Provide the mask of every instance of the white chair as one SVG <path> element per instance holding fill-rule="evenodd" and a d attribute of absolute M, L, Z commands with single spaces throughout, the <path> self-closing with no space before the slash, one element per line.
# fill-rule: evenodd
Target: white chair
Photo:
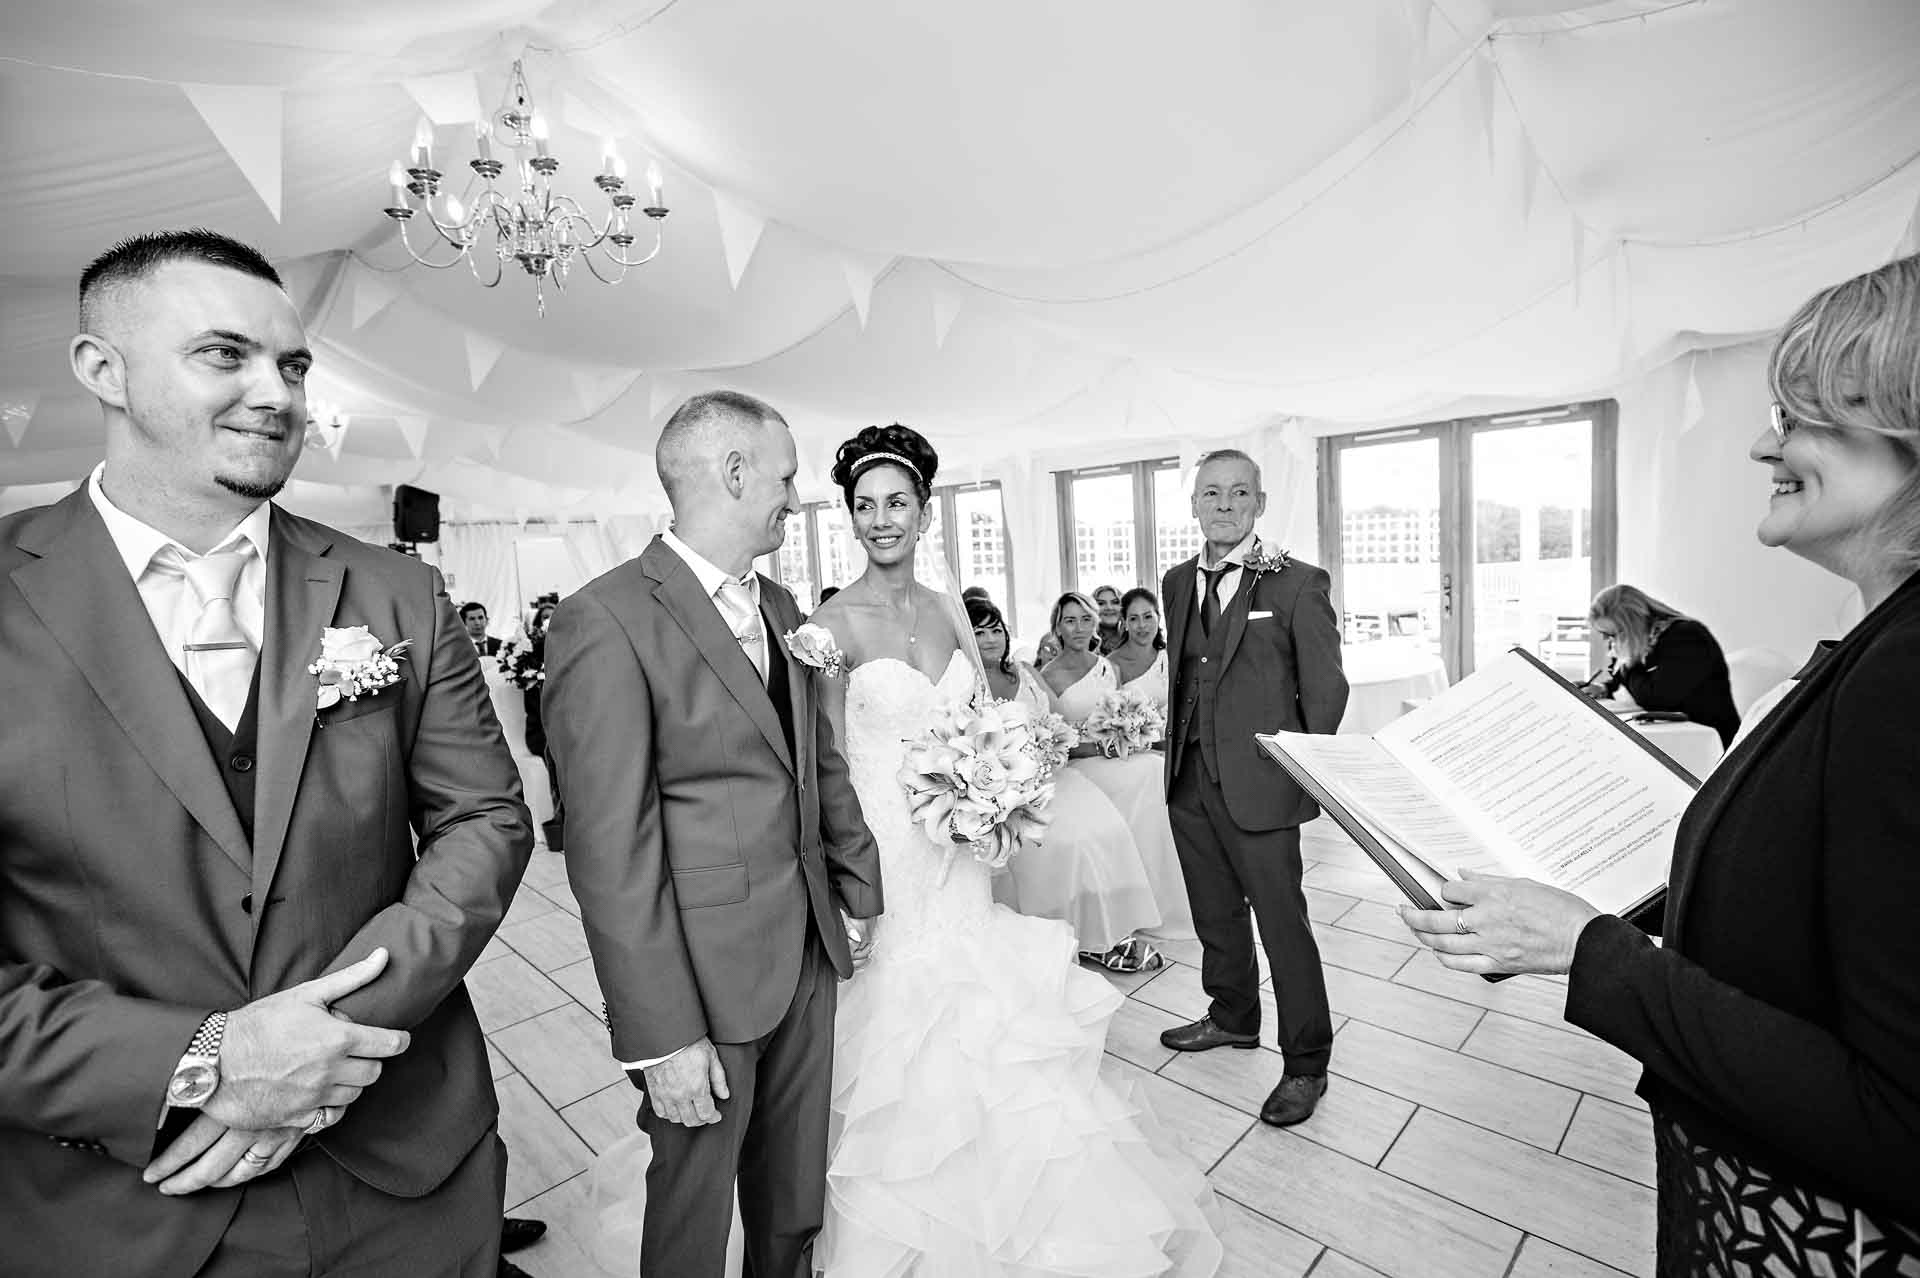
<path fill-rule="evenodd" d="M 1741 649 L 1727 654 L 1731 691 L 1736 709 L 1744 719 L 1748 710 L 1759 697 L 1793 675 L 1799 668 L 1799 663 L 1770 648 L 1755 647 Z"/>

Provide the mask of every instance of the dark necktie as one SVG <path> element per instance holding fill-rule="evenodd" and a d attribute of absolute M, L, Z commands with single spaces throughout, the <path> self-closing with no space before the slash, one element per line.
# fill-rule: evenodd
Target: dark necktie
<path fill-rule="evenodd" d="M 1203 595 L 1201 615 L 1202 634 L 1210 636 L 1222 613 L 1216 591 L 1219 582 L 1234 565 L 1224 563 L 1215 569 L 1199 569 L 1203 582 Z"/>

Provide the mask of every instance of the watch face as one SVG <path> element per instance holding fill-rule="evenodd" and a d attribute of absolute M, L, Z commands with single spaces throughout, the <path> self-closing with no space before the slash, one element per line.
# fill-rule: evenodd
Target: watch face
<path fill-rule="evenodd" d="M 198 1106 L 208 1098 L 216 1087 L 219 1077 L 217 1069 L 211 1064 L 192 1064 L 181 1067 L 171 1078 L 168 1089 L 168 1099 L 170 1104 L 181 1107 Z"/>

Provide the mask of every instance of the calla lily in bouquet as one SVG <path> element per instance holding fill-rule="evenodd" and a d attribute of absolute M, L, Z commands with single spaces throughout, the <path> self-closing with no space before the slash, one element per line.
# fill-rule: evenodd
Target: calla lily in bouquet
<path fill-rule="evenodd" d="M 1099 746 L 1104 755 L 1111 758 L 1124 758 L 1150 749 L 1165 736 L 1166 724 L 1163 711 L 1150 697 L 1136 689 L 1121 688 L 1104 695 L 1082 725 L 1083 739 Z"/>
<path fill-rule="evenodd" d="M 1043 841 L 1054 786 L 1038 746 L 1033 715 L 1023 706 L 1008 701 L 942 706 L 923 735 L 908 742 L 899 776 L 913 818 L 946 853 L 940 881 L 944 882 L 956 852 L 963 847 L 991 869 L 1004 866 L 1022 843 Z"/>

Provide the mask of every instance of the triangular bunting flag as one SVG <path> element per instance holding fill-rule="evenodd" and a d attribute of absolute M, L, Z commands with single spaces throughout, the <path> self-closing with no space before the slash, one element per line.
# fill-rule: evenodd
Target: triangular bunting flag
<path fill-rule="evenodd" d="M 482 425 L 478 429 L 483 445 L 490 460 L 498 462 L 504 445 L 513 428 L 508 426 Z"/>
<path fill-rule="evenodd" d="M 878 277 L 894 260 L 891 255 L 865 254 L 843 249 L 840 254 L 842 269 L 856 313 L 860 328 L 864 331 L 868 321 L 872 291 Z"/>
<path fill-rule="evenodd" d="M 0 397 L 0 421 L 4 426 L 12 445 L 18 448 L 38 406 L 39 392 L 29 392 L 21 395 L 10 394 Z"/>
<path fill-rule="evenodd" d="M 428 418 L 417 416 L 399 416 L 392 419 L 406 443 L 410 452 L 415 459 L 421 458 L 429 426 Z"/>
<path fill-rule="evenodd" d="M 936 280 L 932 287 L 933 332 L 936 348 L 942 348 L 964 301 L 963 295 L 956 286 L 945 280 Z"/>
<path fill-rule="evenodd" d="M 1679 434 L 1683 436 L 1701 421 L 1705 415 L 1704 402 L 1697 375 L 1700 355 L 1696 353 L 1689 357 L 1687 377 L 1684 392 Z"/>
<path fill-rule="evenodd" d="M 573 369 L 571 379 L 583 413 L 590 416 L 603 411 L 621 397 L 641 376 L 640 370 L 614 369 Z"/>
<path fill-rule="evenodd" d="M 402 88 L 410 95 L 433 124 L 444 125 L 474 122 L 483 117 L 477 80 L 473 72 L 454 72 L 440 75 L 410 78 L 401 81 Z"/>
<path fill-rule="evenodd" d="M 765 216 L 747 208 L 716 190 L 713 195 L 728 270 L 732 286 L 737 289 L 766 225 Z"/>
<path fill-rule="evenodd" d="M 504 352 L 504 344 L 488 336 L 469 330 L 464 335 L 466 352 L 468 356 L 471 388 L 478 391 Z"/>
<path fill-rule="evenodd" d="M 283 94 L 278 88 L 250 86 L 182 84 L 184 93 L 277 221 L 281 218 Z"/>
<path fill-rule="evenodd" d="M 352 284 L 353 294 L 352 328 L 358 330 L 392 303 L 400 294 L 400 286 L 393 274 L 361 266 L 355 273 Z"/>

